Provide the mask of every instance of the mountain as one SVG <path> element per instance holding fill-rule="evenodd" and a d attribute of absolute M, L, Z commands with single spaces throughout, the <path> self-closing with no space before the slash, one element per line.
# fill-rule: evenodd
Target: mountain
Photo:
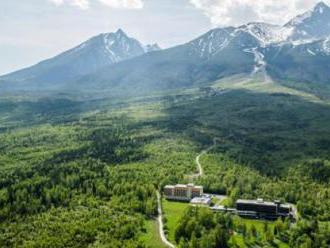
<path fill-rule="evenodd" d="M 127 49 L 117 48 L 118 44 L 122 45 L 122 42 L 110 42 L 121 37 L 126 41 L 127 36 L 120 30 L 114 34 L 100 35 L 61 55 L 32 67 L 0 78 L 13 83 L 1 85 L 3 89 L 6 85 L 10 88 L 34 90 L 46 90 L 53 89 L 60 90 L 87 89 L 97 89 L 101 90 L 105 88 L 113 90 L 117 89 L 136 92 L 137 88 L 142 91 L 170 89 L 180 87 L 187 87 L 197 83 L 205 83 L 227 75 L 244 72 L 248 72 L 253 69 L 254 56 L 245 50 L 259 45 L 257 39 L 248 33 L 242 32 L 232 28 L 219 28 L 210 31 L 194 40 L 183 45 L 161 51 L 157 44 L 143 47 L 133 39 L 129 55 L 121 52 Z M 101 58 L 102 63 L 96 67 L 89 68 L 88 58 Z M 111 46 L 112 50 L 106 49 L 106 45 Z M 81 62 L 85 67 L 78 66 Z M 222 38 L 224 43 L 219 44 Z M 130 55 L 134 58 L 129 59 Z M 225 34 L 227 39 L 223 38 Z"/>
<path fill-rule="evenodd" d="M 8 81 L 21 86 L 26 84 L 37 89 L 45 84 L 49 88 L 57 88 L 61 85 L 85 75 L 92 73 L 104 67 L 126 60 L 142 55 L 149 52 L 160 50 L 158 44 L 143 46 L 140 42 L 133 38 L 128 37 L 125 32 L 120 29 L 117 32 L 101 34 L 90 39 L 74 48 L 67 51 L 55 57 L 39 63 L 33 66 L 4 76 L 0 78 L 3 81 Z"/>
<path fill-rule="evenodd" d="M 296 41 L 313 40 L 321 39 L 325 38 L 330 35 L 330 7 L 323 2 L 319 2 L 313 9 L 302 14 L 288 22 L 284 27 L 292 30 L 288 40 Z"/>
<path fill-rule="evenodd" d="M 137 40 L 130 38 L 121 30 L 110 34 L 102 34 L 93 38 L 77 47 L 54 58 L 43 62 L 35 66 L 0 78 L 0 81 L 11 81 L 11 84 L 0 84 L 1 88 L 32 89 L 44 90 L 55 89 L 64 91 L 71 90 L 78 90 L 89 91 L 94 90 L 116 94 L 134 94 L 196 86 L 201 86 L 221 78 L 236 74 L 252 74 L 261 73 L 269 80 L 269 74 L 275 79 L 288 79 L 298 81 L 329 83 L 330 79 L 329 69 L 330 61 L 330 9 L 325 3 L 321 2 L 311 10 L 293 19 L 283 26 L 257 22 L 250 23 L 237 27 L 215 28 L 195 39 L 182 45 L 160 51 L 158 44 L 142 46 Z"/>
<path fill-rule="evenodd" d="M 282 41 L 286 41 L 291 34 L 291 30 L 283 26 L 270 24 L 258 22 L 252 22 L 254 23 L 249 23 L 245 25 L 238 27 L 238 30 L 248 33 L 256 38 L 259 42 L 259 46 L 264 47 L 270 44 L 284 42 Z"/>
<path fill-rule="evenodd" d="M 274 45 L 267 48 L 264 52 L 268 65 L 268 71 L 274 78 L 278 78 L 283 80 L 304 81 L 313 82 L 330 83 L 330 77 L 329 73 L 330 69 L 330 38 L 323 40 L 318 40 L 313 42 L 296 45 L 296 44 L 289 43 L 279 46 Z"/>
<path fill-rule="evenodd" d="M 274 77 L 283 80 L 289 80 L 328 83 L 330 82 L 330 76 L 328 72 L 330 71 L 330 7 L 323 2 L 319 2 L 313 9 L 302 14 L 288 22 L 283 28 L 291 30 L 291 33 L 283 43 L 272 44 L 263 50 L 268 64 L 268 72 Z"/>
<path fill-rule="evenodd" d="M 329 67 L 330 63 L 329 44 L 330 30 L 328 31 L 330 21 L 329 8 L 323 3 L 319 3 L 309 12 L 308 19 L 306 14 L 299 16 L 282 26 L 256 22 L 237 27 L 217 28 L 210 31 L 194 40 L 180 46 L 149 55 L 145 55 L 111 66 L 104 68 L 96 73 L 81 78 L 76 85 L 84 85 L 88 88 L 97 86 L 101 89 L 109 88 L 113 91 L 129 93 L 131 89 L 139 89 L 139 92 L 154 90 L 174 89 L 180 87 L 190 87 L 196 85 L 202 85 L 220 78 L 236 74 L 256 73 L 261 72 L 267 79 L 269 74 L 275 79 L 287 79 L 299 81 L 314 81 L 326 83 L 330 82 Z M 298 37 L 296 34 L 302 33 L 303 28 L 316 23 L 321 31 L 314 30 L 309 32 L 309 36 Z"/>
<path fill-rule="evenodd" d="M 116 92 L 134 93 L 144 93 L 151 91 L 167 90 L 185 87 L 190 87 L 210 82 L 222 77 L 240 73 L 248 73 L 253 70 L 255 63 L 255 54 L 251 52 L 253 48 L 259 45 L 259 41 L 255 37 L 248 33 L 232 28 L 219 28 L 210 31 L 194 40 L 183 45 L 153 53 L 146 54 L 102 69 L 92 74 L 86 76 L 80 79 L 76 82 L 74 87 L 83 86 L 85 88 L 111 89 L 112 93 Z"/>
<path fill-rule="evenodd" d="M 320 2 L 311 10 L 299 15 L 291 20 L 283 26 L 264 23 L 260 23 L 256 22 L 240 26 L 238 29 L 249 33 L 254 36 L 260 41 L 260 45 L 264 47 L 271 44 L 278 43 L 295 43 L 293 44 L 308 43 L 317 40 L 327 38 L 330 34 L 330 7 L 323 2 Z"/>
<path fill-rule="evenodd" d="M 156 43 L 155 44 L 147 45 L 144 47 L 145 52 L 153 52 L 161 50 L 160 46 Z"/>

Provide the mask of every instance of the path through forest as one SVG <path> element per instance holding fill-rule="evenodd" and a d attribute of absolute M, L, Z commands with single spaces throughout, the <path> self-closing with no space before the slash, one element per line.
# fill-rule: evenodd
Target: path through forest
<path fill-rule="evenodd" d="M 162 241 L 166 246 L 171 248 L 175 248 L 175 244 L 174 246 L 166 237 L 164 230 L 163 216 L 161 204 L 161 195 L 159 191 L 157 191 L 158 212 L 159 234 L 160 236 Z M 198 169 L 198 173 L 191 176 L 189 177 L 196 178 L 200 177 L 204 175 L 204 172 L 202 166 L 200 162 L 200 158 L 214 148 L 219 140 L 221 139 L 217 138 L 214 138 L 213 141 L 213 145 L 208 148 L 204 150 L 199 154 L 197 156 L 195 160 Z"/>

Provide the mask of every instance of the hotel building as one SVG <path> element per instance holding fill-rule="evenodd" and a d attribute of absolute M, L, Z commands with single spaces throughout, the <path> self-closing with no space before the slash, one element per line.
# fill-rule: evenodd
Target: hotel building
<path fill-rule="evenodd" d="M 164 195 L 166 199 L 175 200 L 185 201 L 189 201 L 193 198 L 197 197 L 201 197 L 203 194 L 203 187 L 201 186 L 196 186 L 193 184 L 183 185 L 185 184 L 179 184 L 175 185 L 168 185 L 164 187 Z"/>

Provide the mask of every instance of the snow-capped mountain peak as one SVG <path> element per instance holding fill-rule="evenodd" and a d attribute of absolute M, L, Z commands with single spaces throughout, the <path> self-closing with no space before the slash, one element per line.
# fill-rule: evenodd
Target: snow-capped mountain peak
<path fill-rule="evenodd" d="M 325 11 L 329 9 L 329 6 L 322 1 L 318 3 L 314 8 L 314 12 L 319 12 L 319 14 L 323 14 L 324 12 Z"/>
<path fill-rule="evenodd" d="M 311 17 L 313 12 L 314 11 L 310 10 L 304 13 L 299 15 L 288 22 L 285 26 L 287 27 L 291 27 L 296 26 L 302 23 L 307 19 Z"/>
<path fill-rule="evenodd" d="M 82 49 L 88 49 L 97 50 L 104 54 L 104 57 L 108 59 L 109 63 L 115 63 L 138 56 L 142 55 L 145 53 L 153 51 L 160 50 L 160 48 L 157 44 L 149 45 L 145 46 L 135 39 L 128 36 L 122 29 L 118 29 L 116 32 L 110 33 L 103 33 L 90 39 L 71 51 L 76 52 Z"/>
<path fill-rule="evenodd" d="M 233 31 L 234 33 L 235 29 L 230 27 L 228 28 L 220 28 L 214 29 L 201 36 L 194 40 L 188 43 L 191 48 L 192 51 L 196 53 L 201 57 L 209 57 L 213 56 L 221 51 L 227 47 L 233 38 L 234 36 Z"/>
<path fill-rule="evenodd" d="M 326 37 L 330 34 L 330 7 L 323 2 L 320 2 L 311 10 L 304 13 L 300 15 L 288 22 L 285 26 L 293 29 L 292 35 L 290 36 L 290 40 L 294 41 L 301 40 L 299 41 L 306 40 L 313 40 L 322 39 Z"/>
<path fill-rule="evenodd" d="M 309 20 L 312 19 L 318 18 L 324 14 L 329 14 L 330 8 L 328 5 L 323 2 L 319 2 L 312 10 L 307 11 L 304 13 L 300 15 L 299 15 L 288 22 L 285 26 L 296 26 L 302 24 L 307 21 L 311 21 Z"/>
<path fill-rule="evenodd" d="M 38 80 L 35 78 L 40 78 L 41 81 L 63 81 L 93 72 L 110 65 L 142 55 L 148 52 L 142 44 L 137 40 L 128 36 L 122 29 L 118 29 L 116 32 L 110 33 L 103 33 L 89 39 L 76 47 L 48 60 L 43 61 L 36 65 L 5 76 L 3 78 L 9 78 L 14 81 L 22 81 L 27 79 L 32 80 Z M 53 70 L 59 70 L 61 73 L 55 73 L 58 77 L 54 77 L 52 73 Z M 151 49 L 156 49 L 155 44 Z"/>
<path fill-rule="evenodd" d="M 149 68 L 144 67 L 158 61 L 163 61 L 165 66 L 170 65 L 174 72 L 181 71 L 184 75 L 189 71 L 189 79 L 194 74 L 197 80 L 216 78 L 234 73 L 256 73 L 267 74 L 266 67 L 278 65 L 278 71 L 288 68 L 293 71 L 297 71 L 296 75 L 300 75 L 299 68 L 306 68 L 298 65 L 299 61 L 306 61 L 312 65 L 313 73 L 315 64 L 322 72 L 327 71 L 330 58 L 330 9 L 323 1 L 309 11 L 293 19 L 284 26 L 273 25 L 259 22 L 250 23 L 237 27 L 216 28 L 183 45 L 159 52 L 152 53 L 147 56 L 141 56 L 138 63 L 132 58 L 160 49 L 157 44 L 144 46 L 137 40 L 128 36 L 121 28 L 112 33 L 105 33 L 94 37 L 74 48 L 55 57 L 41 62 L 34 66 L 0 77 L 0 80 L 10 82 L 32 82 L 37 85 L 44 84 L 54 86 L 81 78 L 89 75 L 98 76 L 99 71 L 110 70 L 100 82 L 121 80 L 122 76 L 130 73 L 131 65 L 137 66 L 137 73 L 148 73 L 138 78 L 143 80 L 149 77 Z M 110 68 L 118 68 L 126 73 L 121 73 L 110 78 L 112 72 Z M 324 73 L 320 81 L 328 81 L 328 73 Z M 125 80 L 136 82 L 134 72 L 131 80 L 128 76 Z M 133 59 L 128 65 L 123 61 Z M 150 68 L 158 70 L 158 64 Z M 121 62 L 113 67 L 110 65 Z M 191 68 L 196 69 L 192 74 Z M 165 67 L 160 67 L 163 71 Z"/>
<path fill-rule="evenodd" d="M 120 28 L 115 32 L 116 35 L 120 37 L 121 36 L 123 36 L 128 37 L 124 31 Z"/>
<path fill-rule="evenodd" d="M 107 52 L 109 56 L 109 59 L 113 61 L 114 63 L 137 56 L 141 55 L 145 52 L 144 51 L 143 47 L 140 42 L 135 39 L 128 37 L 120 28 L 117 32 L 113 33 L 103 34 L 103 44 L 105 52 Z"/>
<path fill-rule="evenodd" d="M 292 28 L 279 26 L 280 25 L 275 25 L 264 23 L 259 22 L 255 22 L 253 23 L 249 23 L 238 28 L 240 30 L 248 33 L 253 36 L 258 40 L 259 40 L 261 46 L 264 47 L 268 45 L 269 44 L 281 42 L 285 40 L 290 36 L 292 32 Z"/>

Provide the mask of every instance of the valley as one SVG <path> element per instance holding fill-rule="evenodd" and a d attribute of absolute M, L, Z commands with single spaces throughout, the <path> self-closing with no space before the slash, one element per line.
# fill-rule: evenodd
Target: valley
<path fill-rule="evenodd" d="M 8 116 L 1 120 L 1 202 L 1 246 L 33 246 L 42 242 L 47 246 L 50 242 L 58 247 L 71 240 L 73 248 L 106 244 L 110 238 L 114 247 L 131 246 L 138 241 L 144 243 L 144 230 L 155 232 L 147 235 L 157 235 L 157 229 L 145 227 L 157 216 L 157 191 L 167 184 L 188 182 L 187 174 L 199 173 L 194 162 L 199 152 L 211 146 L 215 136 L 221 138 L 222 142 L 199 158 L 205 176 L 196 178 L 196 183 L 204 186 L 205 192 L 229 195 L 227 203 L 230 207 L 237 198 L 253 199 L 260 197 L 267 199 L 280 199 L 297 204 L 299 212 L 306 219 L 285 233 L 284 242 L 294 247 L 297 242 L 304 242 L 293 237 L 302 231 L 302 225 L 312 225 L 307 219 L 312 218 L 324 222 L 329 221 L 328 176 L 327 171 L 329 158 L 328 143 L 330 119 L 329 98 L 321 98 L 316 94 L 292 88 L 275 82 L 263 84 L 257 77 L 251 78 L 245 76 L 216 81 L 207 88 L 197 88 L 180 92 L 126 100 L 96 100 L 80 102 L 73 99 L 54 99 L 52 107 L 45 110 L 27 99 L 1 98 L 2 116 Z M 326 241 L 326 228 L 313 230 Z M 52 228 L 65 220 L 70 220 L 63 227 L 62 231 Z M 323 166 L 320 172 L 308 170 L 312 166 Z M 240 235 L 235 242 L 243 244 L 247 241 Z M 19 231 L 20 239 L 14 238 L 14 230 Z M 307 236 L 319 243 L 315 236 Z M 112 229 L 119 224 L 123 229 Z M 41 226 L 43 222 L 47 223 L 46 229 Z M 242 228 L 237 224 L 230 228 Z M 252 235 L 249 242 L 254 243 Z M 157 247 L 150 244 L 146 247 Z"/>
<path fill-rule="evenodd" d="M 4 15 L 6 36 L 0 40 L 1 62 L 10 68 L 16 68 L 12 61 L 20 50 L 10 47 L 25 49 L 19 56 L 22 61 L 29 61 L 28 56 L 51 54 L 52 47 L 61 53 L 31 66 L 0 76 L 0 247 L 47 248 L 216 248 L 326 248 L 330 247 L 330 54 L 329 46 L 330 28 L 330 7 L 325 3 L 287 3 L 272 11 L 278 15 L 285 5 L 294 15 L 278 24 L 270 24 L 258 20 L 268 20 L 264 15 L 275 2 L 262 2 L 239 1 L 230 7 L 228 1 L 210 1 L 210 6 L 219 6 L 211 11 L 204 1 L 176 1 L 172 3 L 153 1 L 92 1 L 88 0 L 44 1 L 34 5 L 24 5 L 22 1 L 15 12 L 8 10 L 16 0 L 0 3 L 14 21 Z M 227 15 L 220 8 L 239 8 L 235 4 L 243 8 L 230 17 L 240 19 L 237 23 L 225 18 L 232 26 L 213 25 L 218 19 L 210 15 Z M 254 5 L 260 16 L 255 16 L 256 22 L 242 22 L 241 13 L 248 11 Z M 141 42 L 120 28 L 108 33 L 108 28 L 113 26 L 111 19 L 122 25 L 142 40 L 151 42 Z M 27 39 L 14 37 L 24 35 L 32 22 L 36 25 Z M 177 44 L 161 48 L 153 39 L 168 36 L 161 44 Z M 162 11 L 173 11 L 177 14 L 156 15 L 158 4 Z M 201 19 L 200 26 L 191 21 L 196 14 Z M 46 25 L 45 17 L 56 20 L 56 24 Z M 49 37 L 61 34 L 66 35 L 49 42 Z M 72 20 L 63 25 L 58 23 L 66 18 Z M 62 43 L 73 48 L 63 51 Z M 77 42 L 76 31 L 83 42 Z M 164 19 L 168 20 L 164 26 L 159 25 Z"/>

